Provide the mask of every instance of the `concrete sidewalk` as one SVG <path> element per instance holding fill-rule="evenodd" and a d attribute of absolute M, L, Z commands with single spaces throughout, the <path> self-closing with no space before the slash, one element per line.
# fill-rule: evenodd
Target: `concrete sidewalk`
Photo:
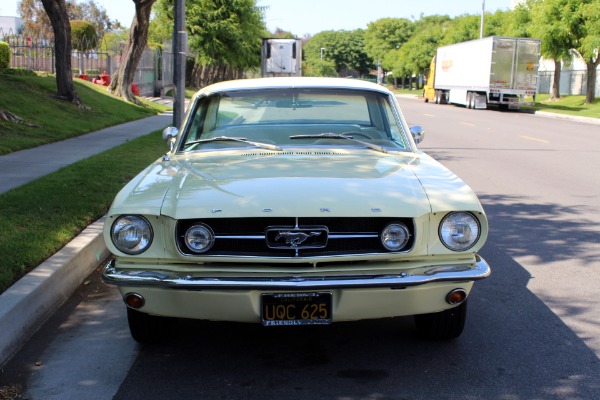
<path fill-rule="evenodd" d="M 87 228 L 75 239 L 0 295 L 0 368 L 4 365 L 29 339 L 48 317 L 69 298 L 79 285 L 110 255 L 102 237 L 103 218 Z M 63 141 L 13 153 L 0 157 L 0 194 L 44 176 L 66 166 L 119 145 L 125 142 L 171 125 L 174 117 L 170 112 L 111 127 Z"/>
<path fill-rule="evenodd" d="M 172 112 L 158 115 L 118 125 L 66 140 L 8 154 L 0 157 L 0 194 L 46 175 L 66 166 L 96 154 L 98 154 L 132 139 L 139 137 L 166 126 L 172 124 Z"/>

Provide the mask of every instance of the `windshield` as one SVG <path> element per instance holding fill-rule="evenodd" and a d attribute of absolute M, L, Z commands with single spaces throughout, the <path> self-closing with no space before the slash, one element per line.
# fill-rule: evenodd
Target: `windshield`
<path fill-rule="evenodd" d="M 298 89 L 286 88 L 245 90 L 212 94 L 201 98 L 196 102 L 184 131 L 184 137 L 179 146 L 180 151 L 212 150 L 220 148 L 255 146 L 279 150 L 287 146 L 324 146 L 331 147 L 350 146 L 382 151 L 402 151 L 410 148 L 403 126 L 388 96 L 383 93 L 361 90 L 325 89 Z"/>

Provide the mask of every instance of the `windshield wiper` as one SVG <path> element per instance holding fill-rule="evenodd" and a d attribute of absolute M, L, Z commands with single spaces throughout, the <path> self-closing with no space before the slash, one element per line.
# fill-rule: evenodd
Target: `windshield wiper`
<path fill-rule="evenodd" d="M 270 150 L 279 151 L 283 151 L 283 149 L 277 145 L 259 142 L 251 141 L 246 138 L 236 137 L 220 136 L 216 137 L 196 140 L 185 143 L 185 147 L 195 144 L 212 142 L 219 141 L 231 141 L 245 143 L 254 146 Z"/>
<path fill-rule="evenodd" d="M 320 138 L 335 139 L 342 139 L 349 140 L 353 142 L 361 144 L 371 149 L 384 153 L 389 153 L 384 147 L 376 145 L 371 143 L 356 139 L 352 137 L 350 132 L 348 133 L 338 134 L 330 132 L 325 133 L 306 135 L 298 135 L 290 136 L 289 139 L 310 139 L 314 138 L 316 139 Z"/>

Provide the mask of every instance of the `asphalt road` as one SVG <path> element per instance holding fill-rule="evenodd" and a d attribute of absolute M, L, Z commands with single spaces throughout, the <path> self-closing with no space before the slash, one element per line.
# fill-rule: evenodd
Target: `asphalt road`
<path fill-rule="evenodd" d="M 427 128 L 421 149 L 433 155 L 464 179 L 479 195 L 490 220 L 491 234 L 481 253 L 492 267 L 492 277 L 475 285 L 469 305 L 469 315 L 463 336 L 453 342 L 429 342 L 416 337 L 411 318 L 335 324 L 331 326 L 267 329 L 254 325 L 174 321 L 174 339 L 167 344 L 143 347 L 130 340 L 123 307 L 116 290 L 101 283 L 96 272 L 0 374 L 0 384 L 22 385 L 25 399 L 282 399 L 467 399 L 471 400 L 600 399 L 600 178 L 600 130 L 598 126 L 544 118 L 522 113 L 472 110 L 446 105 L 425 104 L 414 100 L 400 100 L 408 121 Z"/>

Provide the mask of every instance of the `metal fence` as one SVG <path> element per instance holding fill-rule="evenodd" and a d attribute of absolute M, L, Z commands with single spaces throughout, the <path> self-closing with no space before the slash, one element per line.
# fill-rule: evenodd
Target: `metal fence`
<path fill-rule="evenodd" d="M 0 28 L 0 40 L 8 43 L 11 51 L 10 68 L 27 69 L 42 72 L 55 73 L 55 52 L 53 40 L 33 36 L 26 33 L 15 34 L 11 32 L 5 33 Z M 71 64 L 74 75 L 81 78 L 90 80 L 103 73 L 111 75 L 118 69 L 121 59 L 124 43 L 120 43 L 108 48 L 103 48 L 99 46 L 88 46 L 84 44 L 77 47 L 87 50 L 81 51 L 74 49 L 71 55 Z M 143 96 L 152 96 L 160 92 L 162 80 L 159 75 L 161 60 L 161 51 L 146 48 L 136 70 L 134 82 Z"/>
<path fill-rule="evenodd" d="M 587 71 L 583 70 L 562 70 L 560 76 L 559 90 L 561 95 L 581 95 L 585 96 L 587 84 Z M 538 71 L 538 93 L 550 93 L 554 77 L 554 71 Z M 595 96 L 600 97 L 600 79 L 596 79 L 595 92 Z"/>

